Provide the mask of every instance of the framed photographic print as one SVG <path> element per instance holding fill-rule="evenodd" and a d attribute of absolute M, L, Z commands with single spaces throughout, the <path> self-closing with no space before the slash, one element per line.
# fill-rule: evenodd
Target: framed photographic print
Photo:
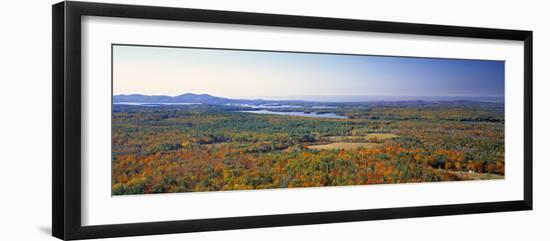
<path fill-rule="evenodd" d="M 374 220 L 522 210 L 532 210 L 532 31 L 527 31 L 237 12 L 67 1 L 53 5 L 53 235 L 62 239 L 78 239 Z"/>

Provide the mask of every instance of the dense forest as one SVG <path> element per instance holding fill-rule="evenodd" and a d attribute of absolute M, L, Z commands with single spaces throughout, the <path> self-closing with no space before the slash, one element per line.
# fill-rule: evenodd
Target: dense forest
<path fill-rule="evenodd" d="M 504 178 L 505 167 L 504 156 L 504 108 L 502 103 L 490 103 L 462 101 L 446 102 L 423 102 L 342 104 L 336 107 L 318 108 L 305 107 L 289 109 L 279 108 L 279 112 L 294 111 L 337 114 L 348 118 L 325 118 L 247 113 L 242 111 L 251 108 L 217 105 L 146 106 L 134 105 L 113 105 L 112 128 L 112 195 L 133 194 L 283 188 L 423 182 L 498 179 Z"/>

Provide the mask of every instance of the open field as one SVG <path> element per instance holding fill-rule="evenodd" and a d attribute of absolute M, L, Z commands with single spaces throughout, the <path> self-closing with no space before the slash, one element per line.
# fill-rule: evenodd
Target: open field
<path fill-rule="evenodd" d="M 390 139 L 398 138 L 399 136 L 395 134 L 389 133 L 368 133 L 370 134 L 355 136 L 332 136 L 326 137 L 327 140 L 335 142 L 375 142 L 382 141 Z"/>
<path fill-rule="evenodd" d="M 343 104 L 325 109 L 309 107 L 277 108 L 278 114 L 246 113 L 240 111 L 254 109 L 250 107 L 219 105 L 144 106 L 138 105 L 115 105 L 113 114 L 112 145 L 112 195 L 151 193 L 213 191 L 301 187 L 404 183 L 491 179 L 502 179 L 504 175 L 504 108 L 502 103 L 452 102 L 406 103 L 385 103 Z M 303 113 L 331 113 L 328 118 L 285 115 L 285 112 L 299 111 Z M 344 116 L 348 118 L 329 118 L 333 115 Z"/>
<path fill-rule="evenodd" d="M 497 174 L 493 173 L 480 173 L 476 172 L 456 171 L 442 170 L 438 170 L 440 173 L 445 174 L 455 175 L 456 176 L 458 180 L 492 180 L 505 179 L 504 175 Z"/>
<path fill-rule="evenodd" d="M 352 150 L 360 148 L 369 149 L 379 149 L 383 147 L 383 145 L 378 143 L 359 143 L 339 142 L 334 142 L 336 143 L 332 143 L 323 145 L 316 145 L 308 146 L 309 149 L 320 150 Z"/>

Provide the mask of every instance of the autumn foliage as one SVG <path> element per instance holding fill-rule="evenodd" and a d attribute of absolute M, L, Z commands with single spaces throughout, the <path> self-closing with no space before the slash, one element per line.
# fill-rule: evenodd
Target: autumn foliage
<path fill-rule="evenodd" d="M 339 108 L 340 114 L 349 115 L 349 119 L 316 118 L 249 114 L 221 108 L 203 105 L 191 107 L 116 107 L 113 114 L 112 145 L 112 191 L 113 195 L 130 194 L 211 191 L 306 187 L 428 182 L 502 178 L 505 172 L 504 151 L 504 124 L 502 108 L 491 106 L 415 106 L 411 107 L 379 106 L 364 108 Z M 366 141 L 377 143 L 376 148 L 362 147 L 347 149 L 312 149 L 307 146 L 331 143 L 334 138 L 355 137 L 348 140 L 354 142 Z M 391 133 L 392 138 L 361 140 L 370 133 Z"/>

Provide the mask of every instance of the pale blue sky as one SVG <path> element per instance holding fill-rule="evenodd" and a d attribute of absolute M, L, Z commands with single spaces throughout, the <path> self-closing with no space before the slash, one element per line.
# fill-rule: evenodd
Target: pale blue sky
<path fill-rule="evenodd" d="M 346 55 L 231 50 L 224 50 L 160 47 L 128 46 L 114 45 L 113 50 L 113 94 L 179 95 L 185 93 L 209 94 L 217 96 L 235 98 L 276 98 L 280 99 L 306 97 L 324 99 L 334 96 L 468 96 L 472 97 L 489 96 L 504 96 L 504 62 L 499 61 L 396 57 Z"/>

